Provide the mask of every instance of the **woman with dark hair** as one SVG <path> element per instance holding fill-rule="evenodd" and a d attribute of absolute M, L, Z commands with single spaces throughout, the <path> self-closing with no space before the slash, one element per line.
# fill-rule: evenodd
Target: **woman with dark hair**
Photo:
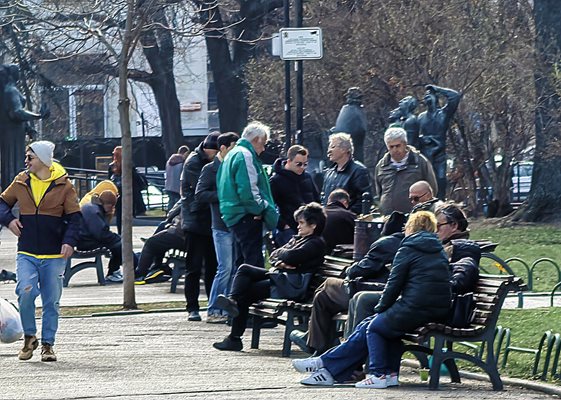
<path fill-rule="evenodd" d="M 293 214 L 298 226 L 298 233 L 287 244 L 271 253 L 269 262 L 274 268 L 292 274 L 302 274 L 314 272 L 316 268 L 323 264 L 326 246 L 321 235 L 325 225 L 326 216 L 323 207 L 317 203 L 311 203 L 301 207 Z M 234 278 L 231 291 L 228 297 L 221 295 L 217 297 L 216 306 L 226 311 L 233 319 L 230 334 L 221 342 L 214 343 L 213 347 L 219 350 L 241 351 L 243 347 L 241 337 L 245 331 L 248 317 L 249 308 L 252 303 L 271 296 L 271 281 L 268 275 L 268 271 L 263 268 L 244 264 L 239 267 Z"/>

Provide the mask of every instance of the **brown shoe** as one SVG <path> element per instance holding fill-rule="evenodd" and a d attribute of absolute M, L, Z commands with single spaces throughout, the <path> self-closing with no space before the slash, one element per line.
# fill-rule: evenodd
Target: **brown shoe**
<path fill-rule="evenodd" d="M 37 336 L 29 336 L 25 335 L 24 340 L 24 344 L 23 348 L 19 351 L 18 358 L 21 360 L 28 360 L 32 358 L 33 352 L 38 346 L 38 341 L 36 337 Z"/>
<path fill-rule="evenodd" d="M 41 361 L 46 362 L 52 362 L 57 361 L 57 358 L 52 347 L 52 345 L 48 344 L 44 344 L 42 345 L 41 354 Z"/>

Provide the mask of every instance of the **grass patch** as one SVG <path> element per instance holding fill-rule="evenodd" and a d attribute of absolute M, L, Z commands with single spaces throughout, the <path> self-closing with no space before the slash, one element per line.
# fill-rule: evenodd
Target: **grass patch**
<path fill-rule="evenodd" d="M 494 254 L 505 260 L 512 257 L 522 258 L 530 267 L 534 261 L 544 257 L 550 258 L 557 263 L 561 263 L 561 237 L 559 228 L 546 225 L 517 226 L 513 227 L 480 226 L 476 225 L 469 236 L 473 239 L 488 239 L 499 244 Z M 533 291 L 550 291 L 559 280 L 557 272 L 551 264 L 547 263 L 537 265 L 534 271 L 533 284 Z M 510 265 L 516 274 L 527 280 L 527 273 L 525 268 L 519 263 L 513 261 Z"/>

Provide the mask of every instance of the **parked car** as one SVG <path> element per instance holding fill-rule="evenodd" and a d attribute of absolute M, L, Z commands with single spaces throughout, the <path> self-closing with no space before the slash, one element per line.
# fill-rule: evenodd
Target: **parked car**
<path fill-rule="evenodd" d="M 513 202 L 521 202 L 527 199 L 531 186 L 533 167 L 533 161 L 521 161 L 513 164 L 512 169 L 512 178 L 511 197 Z"/>

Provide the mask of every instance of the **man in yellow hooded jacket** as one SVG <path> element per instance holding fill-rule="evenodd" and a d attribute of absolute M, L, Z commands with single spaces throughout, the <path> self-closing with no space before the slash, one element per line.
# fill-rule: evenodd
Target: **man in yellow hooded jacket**
<path fill-rule="evenodd" d="M 71 256 L 78 239 L 81 215 L 76 192 L 64 168 L 58 163 L 53 161 L 54 144 L 47 141 L 36 141 L 27 147 L 25 155 L 26 170 L 17 175 L 11 184 L 0 196 L 0 223 L 8 227 L 18 238 L 18 248 L 16 264 L 17 282 L 16 290 L 25 337 L 23 348 L 19 352 L 19 360 L 30 360 L 39 343 L 36 334 L 35 309 L 35 299 L 40 294 L 42 299 L 42 308 L 41 361 L 56 361 L 56 356 L 53 350 L 59 315 L 59 302 L 62 292 L 65 267 L 65 259 Z M 18 219 L 12 212 L 12 208 L 18 202 L 20 212 Z"/>

